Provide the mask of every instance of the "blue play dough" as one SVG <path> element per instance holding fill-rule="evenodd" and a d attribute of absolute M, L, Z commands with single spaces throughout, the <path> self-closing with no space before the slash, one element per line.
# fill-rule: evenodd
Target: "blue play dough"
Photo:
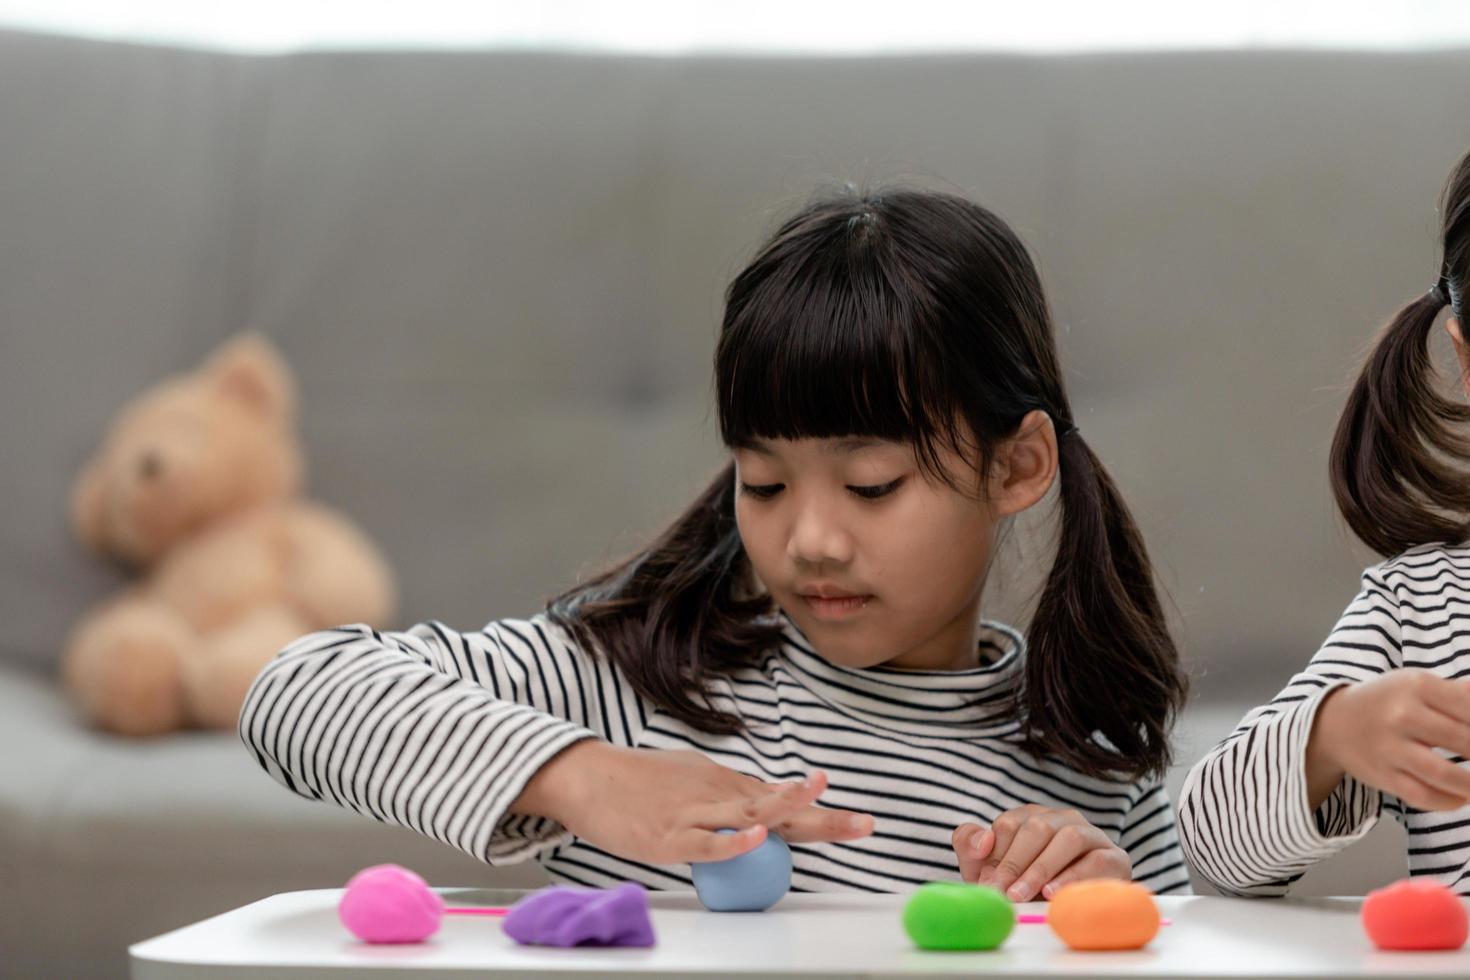
<path fill-rule="evenodd" d="M 762 911 L 777 903 L 790 889 L 792 860 L 789 848 L 779 836 L 769 833 L 765 841 L 750 852 L 724 861 L 692 864 L 693 883 L 701 903 L 710 911 Z M 734 833 L 730 829 L 720 833 Z"/>

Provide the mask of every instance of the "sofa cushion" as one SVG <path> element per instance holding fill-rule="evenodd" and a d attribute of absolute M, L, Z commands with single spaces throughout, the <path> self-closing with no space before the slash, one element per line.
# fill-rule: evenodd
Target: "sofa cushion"
<path fill-rule="evenodd" d="M 406 829 L 390 827 L 337 808 L 296 797 L 264 774 L 233 733 L 196 733 L 149 740 L 122 739 L 85 730 L 48 680 L 29 672 L 0 667 L 0 785 L 0 949 L 5 950 L 4 975 L 51 976 L 61 963 L 68 977 L 123 975 L 126 945 L 280 891 L 339 886 L 362 867 L 391 860 L 412 868 L 441 886 L 537 887 L 548 879 L 536 864 L 496 869 Z"/>

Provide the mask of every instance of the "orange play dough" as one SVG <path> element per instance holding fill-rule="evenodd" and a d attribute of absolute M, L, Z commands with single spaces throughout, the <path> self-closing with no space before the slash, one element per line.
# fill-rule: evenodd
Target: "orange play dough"
<path fill-rule="evenodd" d="M 1055 933 L 1072 949 L 1090 951 L 1139 949 L 1148 943 L 1160 929 L 1160 915 L 1151 892 L 1142 885 L 1111 879 L 1098 879 L 1078 882 L 1065 886 L 1056 893 L 1048 906 L 1047 921 Z"/>

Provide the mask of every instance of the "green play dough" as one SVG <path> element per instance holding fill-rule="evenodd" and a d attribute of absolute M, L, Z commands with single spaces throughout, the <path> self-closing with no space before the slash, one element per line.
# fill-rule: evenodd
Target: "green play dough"
<path fill-rule="evenodd" d="M 922 885 L 905 905 L 902 919 L 905 930 L 917 947 L 928 950 L 991 950 L 1001 945 L 1013 929 L 1015 922 L 1015 911 L 1011 902 L 998 890 L 986 886 L 938 882 Z"/>

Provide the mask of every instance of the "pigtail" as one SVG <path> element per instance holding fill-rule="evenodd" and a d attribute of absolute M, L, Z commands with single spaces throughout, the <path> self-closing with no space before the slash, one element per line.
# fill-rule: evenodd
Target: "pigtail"
<path fill-rule="evenodd" d="M 709 707 L 708 680 L 749 661 L 751 652 L 779 645 L 782 627 L 764 613 L 772 611 L 769 597 L 752 593 L 750 568 L 735 521 L 735 467 L 728 464 L 690 506 L 653 543 L 636 556 L 558 597 L 550 605 L 548 615 L 588 650 L 598 650 L 614 664 L 639 694 L 694 729 L 719 734 L 738 732 L 742 726 L 739 717 Z"/>
<path fill-rule="evenodd" d="M 1178 666 L 1178 654 L 1168 629 L 1143 540 L 1111 477 L 1075 429 L 1060 437 L 1060 532 L 1057 555 L 1029 630 L 1025 677 L 1019 697 L 1027 748 L 1035 754 L 1058 757 L 1079 772 L 1093 775 L 1120 774 L 1133 778 L 1164 773 L 1171 760 L 1168 733 L 1186 695 L 1187 683 Z"/>
<path fill-rule="evenodd" d="M 1462 467 L 1470 454 L 1464 423 L 1470 420 L 1470 408 L 1440 393 L 1428 345 L 1439 312 L 1447 306 L 1464 328 L 1462 299 L 1470 264 L 1470 154 L 1465 155 L 1447 181 L 1441 203 L 1443 259 L 1439 277 L 1431 289 L 1399 311 L 1380 336 L 1352 388 L 1332 442 L 1330 465 L 1331 484 L 1339 509 L 1354 533 L 1378 554 L 1391 556 L 1418 545 L 1433 542 L 1460 543 L 1470 532 L 1470 484 Z"/>
<path fill-rule="evenodd" d="M 1447 298 L 1438 286 L 1401 309 L 1381 335 L 1351 391 L 1332 442 L 1330 462 L 1331 484 L 1339 509 L 1354 533 L 1376 552 L 1387 557 L 1427 542 L 1460 542 L 1470 533 L 1470 483 L 1458 464 L 1470 456 L 1470 442 L 1462 427 L 1470 418 L 1470 408 L 1439 393 L 1428 346 L 1432 328 Z"/>

